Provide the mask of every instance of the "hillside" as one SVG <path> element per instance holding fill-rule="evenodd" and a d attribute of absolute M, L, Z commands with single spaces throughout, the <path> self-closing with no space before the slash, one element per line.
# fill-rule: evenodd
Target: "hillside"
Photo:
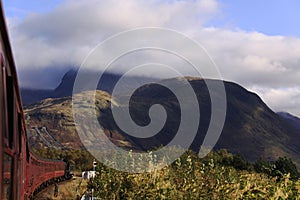
<path fill-rule="evenodd" d="M 293 115 L 289 113 L 285 112 L 278 112 L 277 114 L 281 116 L 283 118 L 289 123 L 295 127 L 300 131 L 300 118 Z"/>
<path fill-rule="evenodd" d="M 34 148 L 41 148 L 45 146 L 49 147 L 62 148 L 82 148 L 83 146 L 77 133 L 75 127 L 72 110 L 72 97 L 65 97 L 63 98 L 50 98 L 43 100 L 38 103 L 25 107 L 25 115 L 30 145 Z M 101 91 L 97 91 L 96 96 L 98 100 L 97 108 L 100 110 L 107 110 L 109 106 L 111 101 L 111 97 L 108 93 Z M 110 132 L 112 142 L 120 146 L 124 145 L 133 148 L 135 148 L 133 143 L 126 142 L 126 138 L 118 133 L 114 131 L 108 132 L 110 131 L 106 130 L 107 136 Z M 88 91 L 77 95 L 82 97 L 82 104 L 85 105 L 85 97 L 93 93 Z M 51 139 L 40 136 L 44 136 L 45 130 L 53 137 Z M 87 131 L 91 133 L 93 132 L 92 127 L 87 127 Z M 54 140 L 56 144 L 53 144 Z"/>
<path fill-rule="evenodd" d="M 254 161 L 261 157 L 271 160 L 284 156 L 290 157 L 300 167 L 300 161 L 299 157 L 300 147 L 300 136 L 299 131 L 267 107 L 267 106 L 257 95 L 246 90 L 237 84 L 229 82 L 225 82 L 225 87 L 227 94 L 227 109 L 225 125 L 220 138 L 214 149 L 228 149 L 229 152 L 235 153 L 239 153 L 250 161 Z M 111 98 L 109 94 L 102 91 L 97 92 L 97 101 L 96 106 L 98 110 L 98 119 L 106 134 L 116 144 L 125 148 L 131 148 L 141 150 L 150 150 L 166 144 L 173 138 L 176 133 L 180 119 L 180 108 L 175 96 L 165 88 L 161 87 L 156 84 L 149 84 L 140 88 L 134 95 L 131 102 L 131 116 L 136 123 L 142 125 L 149 123 L 148 111 L 150 106 L 157 103 L 163 105 L 166 109 L 168 116 L 167 121 L 161 132 L 150 138 L 136 138 L 126 134 L 115 124 L 110 110 Z M 47 99 L 39 103 L 26 108 L 25 113 L 29 117 L 28 124 L 32 127 L 36 126 L 41 127 L 45 126 L 55 139 L 66 147 L 79 148 L 81 144 L 75 130 L 71 110 L 71 97 L 67 97 L 56 99 Z M 204 80 L 195 78 L 189 78 L 189 81 L 196 93 L 199 103 L 201 120 L 197 135 L 190 148 L 195 151 L 199 150 L 208 126 L 211 115 L 210 102 L 209 94 Z M 169 81 L 175 84 L 182 84 L 178 79 L 164 80 Z M 86 126 L 87 134 L 93 134 L 92 127 Z M 82 100 L 84 102 L 87 95 L 81 92 Z M 218 80 L 205 80 L 214 82 Z M 187 97 L 187 102 L 189 101 L 189 97 Z"/>

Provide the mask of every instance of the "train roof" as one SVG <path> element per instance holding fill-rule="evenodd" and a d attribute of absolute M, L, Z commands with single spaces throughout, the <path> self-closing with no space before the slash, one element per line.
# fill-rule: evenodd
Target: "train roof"
<path fill-rule="evenodd" d="M 3 53 L 5 54 L 6 60 L 6 64 L 9 75 L 12 77 L 17 100 L 20 111 L 24 117 L 24 115 L 22 103 L 18 81 L 16 67 L 10 43 L 7 26 L 6 27 L 5 15 L 2 4 L 2 1 L 0 1 L 0 26 L 1 36 L 3 48 Z M 25 124 L 25 120 L 23 116 L 22 119 L 24 126 Z M 26 136 L 27 136 L 26 130 L 25 132 Z"/>

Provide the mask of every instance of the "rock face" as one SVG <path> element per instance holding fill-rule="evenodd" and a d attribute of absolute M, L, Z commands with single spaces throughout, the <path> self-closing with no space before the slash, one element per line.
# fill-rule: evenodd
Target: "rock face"
<path fill-rule="evenodd" d="M 226 118 L 223 130 L 219 139 L 214 149 L 219 149 L 224 148 L 233 153 L 241 153 L 248 161 L 253 161 L 261 157 L 272 160 L 280 156 L 288 156 L 300 167 L 300 159 L 299 155 L 300 149 L 300 135 L 298 130 L 281 117 L 268 108 L 266 104 L 255 94 L 248 91 L 235 83 L 228 82 L 224 82 L 227 98 L 227 105 Z M 142 138 L 134 137 L 122 131 L 116 124 L 112 115 L 111 108 L 112 101 L 110 95 L 106 92 L 98 91 L 96 97 L 96 111 L 98 120 L 106 135 L 115 144 L 124 148 L 144 151 L 158 148 L 169 143 L 173 139 L 177 132 L 181 120 L 180 105 L 177 98 L 170 90 L 157 84 L 148 84 L 138 89 L 131 98 L 130 105 L 130 114 L 134 122 L 142 127 L 150 123 L 149 113 L 149 109 L 152 105 L 157 104 L 164 106 L 167 114 L 167 119 L 165 125 L 159 133 L 149 138 Z M 71 101 L 70 97 L 53 99 L 47 99 L 26 108 L 25 112 L 28 119 L 27 121 L 30 127 L 46 127 L 48 131 L 56 141 L 68 148 L 78 148 L 83 146 L 76 132 L 72 116 Z M 198 151 L 201 146 L 210 122 L 211 116 L 211 105 L 210 96 L 206 84 L 208 82 L 216 82 L 219 80 L 206 80 L 194 78 L 187 78 L 196 94 L 199 103 L 200 113 L 199 128 L 196 136 L 190 147 L 193 151 Z M 182 83 L 179 79 L 163 80 L 167 81 L 179 88 Z M 91 92 L 84 92 L 79 94 L 82 98 L 82 106 L 85 106 L 86 97 Z M 93 134 L 93 128 L 87 125 L 86 130 L 87 134 Z M 190 97 L 186 96 L 186 103 L 190 102 Z M 118 104 L 117 98 L 115 103 L 122 107 L 126 105 Z"/>

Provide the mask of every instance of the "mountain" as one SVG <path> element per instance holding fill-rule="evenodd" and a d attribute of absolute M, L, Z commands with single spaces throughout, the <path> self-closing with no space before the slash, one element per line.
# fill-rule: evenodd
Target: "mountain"
<path fill-rule="evenodd" d="M 46 127 L 32 127 L 27 129 L 27 133 L 29 144 L 31 144 L 31 147 L 38 148 L 43 148 L 45 144 L 46 145 L 49 147 L 56 149 L 62 149 L 65 147 L 55 139 L 48 131 Z"/>
<path fill-rule="evenodd" d="M 291 113 L 283 112 L 278 112 L 277 114 L 281 116 L 283 118 L 289 123 L 295 127 L 300 131 L 300 118 L 290 114 Z"/>
<path fill-rule="evenodd" d="M 298 130 L 281 117 L 275 113 L 255 94 L 232 82 L 224 82 L 227 98 L 227 105 L 226 118 L 223 130 L 219 139 L 214 148 L 215 150 L 224 148 L 233 153 L 239 153 L 250 161 L 254 161 L 261 157 L 269 160 L 273 160 L 281 156 L 285 156 L 290 157 L 300 168 L 300 135 Z M 150 122 L 149 113 L 149 109 L 152 105 L 157 104 L 164 106 L 167 115 L 167 119 L 165 124 L 160 132 L 154 136 L 147 138 L 134 137 L 124 132 L 119 128 L 114 120 L 110 106 L 112 103 L 121 108 L 125 107 L 118 101 L 125 96 L 120 96 L 116 99 L 111 99 L 111 97 L 107 92 L 97 91 L 96 100 L 96 107 L 98 120 L 106 135 L 111 141 L 121 147 L 145 151 L 158 148 L 162 145 L 168 144 L 174 137 L 177 131 L 181 121 L 180 105 L 174 93 L 166 88 L 156 83 L 152 83 L 143 86 L 138 89 L 130 99 L 130 114 L 135 123 L 142 126 L 146 125 Z M 27 122 L 29 126 L 40 127 L 46 127 L 49 132 L 55 139 L 66 147 L 79 147 L 82 145 L 76 132 L 71 109 L 71 97 L 63 97 L 65 98 L 47 99 L 26 108 L 25 113 L 28 118 Z M 210 92 L 217 93 L 218 91 L 208 91 L 206 83 L 213 85 L 220 80 L 205 80 L 191 77 L 187 79 L 192 87 L 198 99 L 200 111 L 200 116 L 198 132 L 190 147 L 193 151 L 198 151 L 208 128 L 211 116 L 211 107 Z M 170 79 L 161 81 L 180 89 L 184 83 L 179 79 Z M 86 107 L 87 98 L 85 98 L 93 92 L 85 92 L 78 94 L 82 100 L 82 107 Z M 87 120 L 86 135 L 93 135 L 95 131 L 92 126 L 89 126 Z M 189 105 L 191 97 L 186 95 L 185 106 Z M 189 138 L 189 131 L 185 135 Z"/>
<path fill-rule="evenodd" d="M 26 106 L 24 111 L 29 141 L 31 147 L 36 148 L 42 148 L 46 147 L 57 148 L 82 148 L 83 146 L 81 141 L 76 131 L 76 130 L 73 118 L 72 107 L 72 97 L 64 97 L 62 98 L 48 98 L 37 103 Z M 110 135 L 112 142 L 119 146 L 129 147 L 131 149 L 138 149 L 132 141 L 117 132 L 113 130 L 109 131 L 105 130 L 107 135 Z M 105 111 L 109 109 L 111 102 L 111 96 L 107 93 L 103 91 L 97 91 L 96 96 L 97 100 L 97 109 Z M 86 91 L 76 95 L 82 99 L 82 106 L 88 105 L 88 101 L 86 97 L 94 93 L 90 91 Z M 87 127 L 86 128 L 88 133 L 93 133 L 94 131 L 93 127 Z M 83 117 L 84 113 L 82 113 Z"/>
<path fill-rule="evenodd" d="M 97 89 L 100 90 L 104 91 L 110 94 L 112 94 L 113 90 L 114 89 L 116 84 L 120 79 L 123 75 L 107 72 L 102 74 L 101 78 L 96 74 L 92 71 L 86 71 L 81 73 L 85 80 L 84 85 L 81 85 L 81 91 L 86 91 L 94 89 L 90 80 L 95 80 L 100 79 L 97 86 Z M 63 77 L 61 82 L 58 86 L 54 91 L 55 98 L 56 97 L 63 97 L 70 96 L 72 95 L 74 83 L 78 72 L 78 70 L 72 70 L 68 71 Z M 124 79 L 120 86 L 120 90 L 124 94 L 125 94 L 133 88 L 137 86 L 143 85 L 143 83 L 148 82 L 153 82 L 157 79 L 147 77 L 137 76 L 127 76 L 122 78 Z"/>
<path fill-rule="evenodd" d="M 54 97 L 54 91 L 52 90 L 33 89 L 26 88 L 22 88 L 20 89 L 22 101 L 23 105 L 27 105 L 35 103 L 44 99 Z"/>
<path fill-rule="evenodd" d="M 29 105 L 37 102 L 47 98 L 58 98 L 70 96 L 72 95 L 74 83 L 78 72 L 76 69 L 72 69 L 65 73 L 61 81 L 57 87 L 53 90 L 29 89 L 25 88 L 21 88 L 21 93 L 23 105 Z M 96 89 L 108 92 L 111 95 L 116 84 L 122 75 L 113 73 L 107 72 L 102 75 Z M 133 88 L 137 86 L 143 85 L 143 83 L 148 82 L 153 82 L 157 79 L 147 77 L 137 76 L 130 76 L 124 78 L 123 82 L 120 86 L 120 90 L 123 94 L 129 91 Z M 82 75 L 87 78 L 85 78 L 85 84 L 81 86 L 82 91 L 92 90 L 93 88 L 90 81 L 94 78 L 99 79 L 93 71 L 87 71 Z"/>

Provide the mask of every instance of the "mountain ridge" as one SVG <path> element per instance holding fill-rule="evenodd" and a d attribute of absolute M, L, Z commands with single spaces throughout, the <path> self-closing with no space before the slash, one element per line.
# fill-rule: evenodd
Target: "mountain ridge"
<path fill-rule="evenodd" d="M 225 124 L 221 135 L 214 149 L 226 149 L 235 154 L 239 153 L 251 162 L 261 157 L 271 160 L 284 156 L 292 158 L 299 168 L 300 164 L 299 154 L 300 150 L 300 144 L 298 144 L 300 137 L 299 131 L 271 110 L 262 100 L 257 94 L 248 91 L 236 83 L 224 82 L 227 98 L 227 110 Z M 139 150 L 150 150 L 166 144 L 171 140 L 176 130 L 180 117 L 178 103 L 172 93 L 168 92 L 166 88 L 158 87 L 153 84 L 148 84 L 138 89 L 134 94 L 132 98 L 132 109 L 131 116 L 136 123 L 141 125 L 149 123 L 148 111 L 150 106 L 157 103 L 163 105 L 171 118 L 167 120 L 166 124 L 160 133 L 151 138 L 141 139 L 130 136 L 118 128 L 113 119 L 110 107 L 111 97 L 107 92 L 97 91 L 97 101 L 102 102 L 97 106 L 98 120 L 106 135 L 116 144 L 128 149 L 132 148 Z M 38 104 L 26 107 L 25 112 L 38 127 L 46 126 L 49 132 L 53 134 L 54 138 L 58 141 L 62 138 L 68 138 L 80 147 L 76 133 L 71 114 L 71 97 L 45 100 Z M 199 122 L 200 125 L 196 137 L 190 147 L 193 150 L 198 151 L 201 145 L 206 131 L 208 127 L 211 113 L 209 95 L 205 82 L 210 81 L 220 81 L 218 80 L 189 79 L 189 81 L 195 92 L 199 101 L 200 114 L 201 118 Z M 68 137 L 59 136 L 57 129 L 60 129 L 69 133 Z M 170 79 L 174 84 L 178 84 L 178 79 Z M 69 143 L 66 140 L 61 143 Z M 89 134 L 94 131 L 88 130 Z M 72 143 L 65 146 L 72 146 Z M 84 96 L 84 92 L 80 95 Z M 47 119 L 43 118 L 45 115 Z"/>
<path fill-rule="evenodd" d="M 20 88 L 22 99 L 23 105 L 29 105 L 48 98 L 59 98 L 63 97 L 72 96 L 74 83 L 79 69 L 71 69 L 64 74 L 60 82 L 57 87 L 51 90 L 24 88 Z M 108 72 L 104 72 L 97 86 L 97 89 L 107 92 L 111 95 L 115 86 L 118 81 L 122 76 L 122 75 L 116 73 Z M 120 90 L 123 94 L 129 91 L 133 88 L 142 84 L 145 82 L 152 82 L 156 80 L 155 78 L 135 76 L 124 77 L 123 84 L 120 85 Z M 99 79 L 93 71 L 86 71 L 81 75 L 85 77 L 86 83 L 82 87 L 81 91 L 85 91 L 94 89 L 91 83 L 89 80 L 95 79 L 95 80 Z"/>

